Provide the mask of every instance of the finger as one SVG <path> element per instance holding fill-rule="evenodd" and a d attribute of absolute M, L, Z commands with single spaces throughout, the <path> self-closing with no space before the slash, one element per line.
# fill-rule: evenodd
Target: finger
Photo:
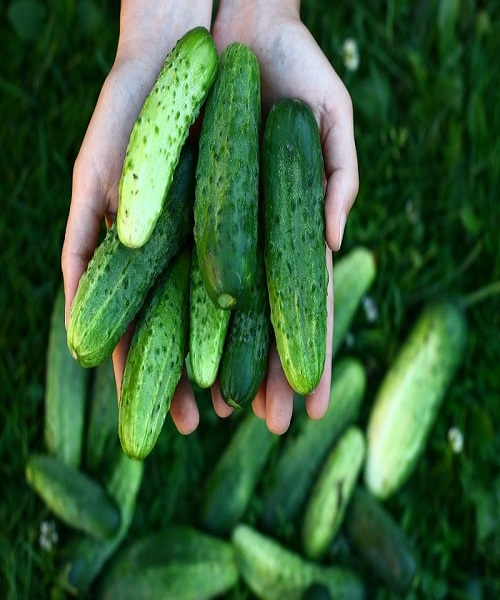
<path fill-rule="evenodd" d="M 135 320 L 127 329 L 127 330 L 118 343 L 113 352 L 112 357 L 113 366 L 118 398 L 120 398 L 121 386 L 128 353 L 135 326 Z"/>
<path fill-rule="evenodd" d="M 173 422 L 180 433 L 186 435 L 192 433 L 198 427 L 199 421 L 199 413 L 194 394 L 191 388 L 185 368 L 180 380 L 171 403 L 170 412 Z"/>
<path fill-rule="evenodd" d="M 285 377 L 275 345 L 273 344 L 269 356 L 266 389 L 266 398 L 265 402 L 266 412 L 266 422 L 269 430 L 273 433 L 280 435 L 286 432 L 290 424 L 293 411 L 293 399 L 294 395 L 293 391 Z"/>
<path fill-rule="evenodd" d="M 307 413 L 311 419 L 319 419 L 323 417 L 328 407 L 330 393 L 332 362 L 334 312 L 333 275 L 332 252 L 326 247 L 326 254 L 327 268 L 329 275 L 327 293 L 327 325 L 325 365 L 321 379 L 317 387 L 311 394 L 307 395 L 305 400 Z"/>
<path fill-rule="evenodd" d="M 320 123 L 326 179 L 325 205 L 326 239 L 328 245 L 332 250 L 337 251 L 341 245 L 347 218 L 356 198 L 359 188 L 359 179 L 357 155 L 354 133 L 353 111 L 351 98 L 343 85 L 339 83 L 335 98 L 335 106 L 329 109 L 321 116 Z"/>
<path fill-rule="evenodd" d="M 211 387 L 212 402 L 214 409 L 215 413 L 221 418 L 225 418 L 231 415 L 234 409 L 226 403 L 221 394 L 220 389 L 219 381 L 217 379 Z"/>
<path fill-rule="evenodd" d="M 255 398 L 252 403 L 252 408 L 256 416 L 261 419 L 265 420 L 266 416 L 266 380 L 264 379 L 258 390 Z"/>

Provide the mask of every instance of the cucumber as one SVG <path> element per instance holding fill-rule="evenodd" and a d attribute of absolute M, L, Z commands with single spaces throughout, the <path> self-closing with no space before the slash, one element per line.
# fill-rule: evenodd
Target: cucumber
<path fill-rule="evenodd" d="M 309 494 L 315 478 L 328 452 L 345 428 L 355 422 L 359 414 L 366 385 L 366 375 L 362 365 L 356 358 L 344 357 L 333 366 L 329 406 L 323 418 L 319 420 L 311 420 L 306 415 L 302 415 L 294 428 L 295 435 L 286 437 L 276 460 L 263 483 L 263 504 L 260 516 L 260 524 L 264 529 L 277 536 L 285 534 L 283 530 L 295 522 Z"/>
<path fill-rule="evenodd" d="M 134 599 L 161 598 L 165 600 L 172 599 L 204 599 L 220 597 L 234 587 L 238 579 L 238 573 L 235 562 L 234 551 L 230 543 L 199 531 L 189 526 L 176 526 L 172 525 L 163 530 L 134 540 L 114 558 L 98 590 L 97 597 L 101 599 L 129 598 Z"/>
<path fill-rule="evenodd" d="M 191 247 L 186 245 L 175 258 L 151 293 L 140 314 L 132 339 L 124 371 L 120 398 L 118 431 L 122 448 L 129 457 L 141 460 L 145 458 L 152 450 L 160 433 L 174 393 L 181 376 L 188 348 L 189 304 L 189 284 L 191 257 Z"/>
<path fill-rule="evenodd" d="M 209 388 L 215 381 L 218 371 L 230 318 L 232 312 L 222 309 L 216 305 L 209 296 L 202 279 L 201 275 L 196 247 L 193 244 L 190 287 L 190 307 L 189 352 L 191 368 L 191 375 L 197 385 L 202 388 Z"/>
<path fill-rule="evenodd" d="M 314 560 L 319 560 L 324 557 L 336 536 L 343 522 L 346 509 L 348 505 L 363 464 L 365 449 L 364 433 L 356 426 L 350 426 L 343 433 L 338 441 L 329 452 L 316 480 L 309 498 L 306 504 L 302 527 L 302 542 L 305 555 Z"/>
<path fill-rule="evenodd" d="M 440 298 L 425 305 L 400 348 L 394 361 L 386 373 L 376 393 L 367 422 L 367 452 L 364 478 L 367 489 L 380 499 L 387 499 L 401 489 L 411 475 L 426 446 L 427 439 L 447 390 L 464 356 L 467 336 L 467 324 L 464 311 L 454 299 Z"/>
<path fill-rule="evenodd" d="M 192 232 L 196 152 L 190 145 L 185 144 L 163 212 L 148 242 L 140 249 L 126 248 L 119 240 L 116 229 L 116 223 L 112 225 L 96 251 L 80 281 L 71 309 L 68 325 L 68 345 L 74 357 L 83 367 L 94 367 L 110 356 L 116 345 L 136 315 L 157 278 Z"/>
<path fill-rule="evenodd" d="M 143 476 L 144 466 L 143 462 L 131 460 L 120 451 L 111 463 L 110 470 L 105 482 L 106 491 L 115 502 L 120 509 L 121 519 L 120 526 L 115 535 L 103 541 L 84 534 L 74 535 L 62 551 L 57 579 L 57 585 L 62 589 L 70 592 L 71 594 L 85 596 L 106 563 L 115 552 L 127 534 L 135 512 L 136 502 Z"/>
<path fill-rule="evenodd" d="M 361 579 L 353 572 L 343 568 L 331 566 L 323 566 L 308 560 L 279 543 L 273 538 L 265 535 L 248 525 L 241 523 L 233 529 L 232 540 L 236 553 L 236 560 L 241 577 L 256 596 L 263 600 L 300 600 L 306 591 L 313 583 L 326 585 L 333 598 L 354 600 L 364 598 L 364 588 Z"/>
<path fill-rule="evenodd" d="M 218 65 L 217 50 L 208 30 L 202 27 L 195 27 L 182 36 L 168 55 L 153 87 L 146 98 L 130 136 L 119 185 L 119 200 L 117 216 L 117 230 L 120 241 L 128 247 L 138 248 L 146 243 L 158 221 L 164 203 L 170 201 L 166 196 L 172 181 L 181 150 L 187 138 L 190 127 L 199 113 L 214 80 Z"/>
<path fill-rule="evenodd" d="M 335 293 L 334 314 L 333 351 L 337 353 L 343 342 L 362 299 L 374 281 L 376 274 L 376 267 L 374 253 L 369 249 L 359 245 L 342 256 L 335 263 L 333 269 L 333 277 Z"/>
<path fill-rule="evenodd" d="M 26 478 L 29 484 L 56 516 L 69 526 L 87 533 L 101 540 L 108 538 L 115 534 L 120 524 L 120 513 L 116 504 L 97 481 L 87 476 L 84 472 L 69 466 L 51 455 L 33 454 L 29 457 L 26 467 Z"/>
<path fill-rule="evenodd" d="M 265 422 L 255 416 L 253 412 L 249 412 L 238 425 L 228 444 L 206 480 L 204 487 L 202 504 L 200 510 L 200 523 L 202 528 L 214 534 L 223 536 L 229 534 L 232 529 L 243 517 L 248 507 L 267 462 L 271 451 L 278 442 L 278 437 L 269 431 Z"/>
<path fill-rule="evenodd" d="M 84 435 L 84 425 L 89 379 L 89 371 L 83 368 L 74 361 L 68 349 L 66 341 L 67 337 L 64 319 L 64 292 L 61 285 L 56 294 L 52 310 L 49 335 L 46 365 L 45 407 L 44 416 L 44 435 L 46 447 L 48 452 L 70 466 L 78 468 L 81 464 Z"/>
<path fill-rule="evenodd" d="M 262 149 L 262 165 L 264 208 L 264 251 L 272 321 L 277 349 L 286 378 L 295 391 L 304 395 L 312 392 L 319 383 L 324 369 L 326 353 L 327 303 L 328 272 L 326 265 L 322 150 L 318 127 L 312 112 L 307 103 L 291 98 L 282 98 L 273 105 L 266 121 Z"/>
<path fill-rule="evenodd" d="M 235 408 L 245 407 L 253 401 L 262 382 L 266 375 L 271 333 L 270 310 L 264 269 L 264 265 L 259 261 L 260 267 L 257 274 L 255 284 L 244 303 L 233 310 L 221 361 L 219 382 L 221 395 L 227 404 Z"/>
<path fill-rule="evenodd" d="M 110 453 L 114 451 L 119 447 L 118 430 L 118 410 L 117 391 L 112 360 L 108 358 L 95 368 L 94 379 L 92 383 L 86 440 L 85 463 L 85 468 L 93 476 L 99 478 L 108 469 Z"/>
<path fill-rule="evenodd" d="M 227 46 L 220 57 L 218 73 L 206 103 L 199 142 L 199 155 L 196 177 L 196 192 L 194 212 L 194 234 L 202 277 L 208 293 L 214 302 L 223 309 L 233 308 L 246 297 L 254 285 L 257 257 L 259 180 L 259 132 L 261 120 L 260 79 L 259 63 L 253 52 L 242 43 L 236 42 Z"/>
<path fill-rule="evenodd" d="M 397 594 L 404 594 L 409 591 L 418 571 L 418 560 L 415 549 L 401 527 L 386 508 L 370 493 L 359 485 L 354 491 L 345 516 L 344 529 L 348 540 L 356 553 L 363 561 L 369 571 L 380 581 Z"/>

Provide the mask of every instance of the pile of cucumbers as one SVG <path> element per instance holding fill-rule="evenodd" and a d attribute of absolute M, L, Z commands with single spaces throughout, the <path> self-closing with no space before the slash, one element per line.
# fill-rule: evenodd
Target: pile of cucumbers
<path fill-rule="evenodd" d="M 440 297 L 424 306 L 377 390 L 368 390 L 364 364 L 347 351 L 333 359 L 329 408 L 321 420 L 310 420 L 303 409 L 303 396 L 315 389 L 325 365 L 327 272 L 325 258 L 321 148 L 316 123 L 308 106 L 296 99 L 281 99 L 271 110 L 260 139 L 260 76 L 256 57 L 242 44 L 230 44 L 219 58 L 208 32 L 198 27 L 183 36 L 167 59 L 134 127 L 124 163 L 118 215 L 83 274 L 65 331 L 62 288 L 55 299 L 48 350 L 45 413 L 45 453 L 33 453 L 25 469 L 28 482 L 54 515 L 73 532 L 62 551 L 55 589 L 102 598 L 228 598 L 235 589 L 262 599 L 363 598 L 368 593 L 361 569 L 397 594 L 410 590 L 418 574 L 418 558 L 410 538 L 389 511 L 385 502 L 403 488 L 423 455 L 436 415 L 464 355 L 467 332 L 465 315 L 457 301 Z M 222 445 L 223 451 L 204 479 L 199 510 L 191 522 L 131 539 L 127 536 L 134 513 L 146 459 L 158 439 L 175 389 L 186 365 L 194 387 L 208 388 L 219 378 L 222 395 L 230 406 L 247 407 L 265 375 L 267 355 L 273 334 L 286 376 L 296 393 L 297 407 L 289 432 L 277 437 L 249 410 L 236 412 L 236 425 Z M 335 261 L 335 353 L 341 348 L 361 303 L 376 275 L 375 254 L 360 245 Z M 131 323 L 134 329 L 118 403 L 110 355 Z M 189 128 L 204 107 L 198 147 L 189 141 Z M 349 547 L 348 560 L 338 551 L 339 543 Z M 363 406 L 369 391 L 371 406 Z"/>

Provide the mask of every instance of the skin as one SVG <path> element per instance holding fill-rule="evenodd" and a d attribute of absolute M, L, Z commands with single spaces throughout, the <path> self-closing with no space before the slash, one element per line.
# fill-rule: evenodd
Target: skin
<path fill-rule="evenodd" d="M 254 51 L 260 63 L 264 118 L 274 101 L 283 96 L 294 96 L 306 101 L 312 109 L 319 126 L 325 164 L 326 255 L 329 273 L 327 350 L 324 374 L 316 390 L 306 398 L 306 407 L 310 418 L 321 418 L 328 407 L 330 385 L 333 330 L 333 297 L 332 252 L 340 248 L 346 220 L 358 193 L 358 165 L 354 138 L 352 102 L 344 85 L 304 24 L 300 21 L 299 2 L 290 0 L 221 0 L 211 31 L 219 53 L 232 41 L 242 41 Z M 72 195 L 61 259 L 66 301 L 66 319 L 80 278 L 98 242 L 100 224 L 105 217 L 108 226 L 116 217 L 119 180 L 130 132 L 146 96 L 153 84 L 167 54 L 186 31 L 195 26 L 211 27 L 212 2 L 204 0 L 192 0 L 188 3 L 174 2 L 124 0 L 121 6 L 120 33 L 115 61 L 104 83 L 74 166 Z M 293 392 L 286 380 L 274 345 L 270 352 L 267 375 L 253 403 L 254 414 L 265 420 L 270 431 L 280 435 L 288 429 L 293 412 Z M 170 414 L 178 430 L 185 435 L 194 431 L 199 424 L 199 411 L 185 373 L 172 400 Z M 113 355 L 116 384 L 119 391 L 132 329 L 121 340 Z M 214 410 L 223 419 L 233 411 L 224 403 L 217 382 L 211 390 Z"/>

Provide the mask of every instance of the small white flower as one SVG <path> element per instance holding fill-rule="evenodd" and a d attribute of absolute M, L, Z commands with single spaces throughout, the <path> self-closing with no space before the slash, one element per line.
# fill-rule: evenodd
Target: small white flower
<path fill-rule="evenodd" d="M 363 299 L 363 303 L 362 301 L 364 311 L 368 322 L 372 323 L 377 321 L 378 317 L 378 309 L 375 301 L 372 297 L 367 295 Z"/>
<path fill-rule="evenodd" d="M 360 60 L 359 50 L 358 45 L 355 39 L 351 38 L 346 38 L 343 43 L 342 48 L 342 56 L 344 64 L 347 70 L 351 71 L 355 71 L 359 68 Z"/>
<path fill-rule="evenodd" d="M 52 551 L 53 547 L 58 544 L 58 534 L 55 522 L 53 521 L 42 521 L 40 525 L 40 531 L 39 542 L 42 549 L 48 552 Z"/>
<path fill-rule="evenodd" d="M 464 443 L 463 434 L 461 430 L 457 427 L 451 427 L 448 432 L 448 441 L 453 452 L 453 453 L 458 454 L 462 452 Z"/>

